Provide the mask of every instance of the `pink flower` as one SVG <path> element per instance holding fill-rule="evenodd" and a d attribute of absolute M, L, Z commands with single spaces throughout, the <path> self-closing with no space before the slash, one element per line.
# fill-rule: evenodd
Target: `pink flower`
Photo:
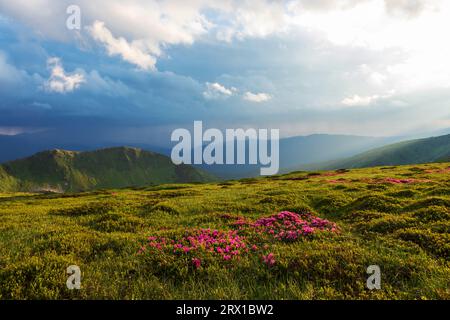
<path fill-rule="evenodd" d="M 138 254 L 141 254 L 145 252 L 146 251 L 146 247 L 144 246 L 143 246 L 139 249 Z"/>
<path fill-rule="evenodd" d="M 198 269 L 201 265 L 201 260 L 198 258 L 192 258 L 192 262 L 195 268 Z"/>
<path fill-rule="evenodd" d="M 266 256 L 261 257 L 263 258 L 263 262 L 269 266 L 273 266 L 274 265 L 276 261 L 274 257 L 273 253 L 270 253 Z"/>
<path fill-rule="evenodd" d="M 339 232 L 339 229 L 336 224 L 324 219 L 319 218 L 310 213 L 305 213 L 299 214 L 287 211 L 283 211 L 268 217 L 259 218 L 253 223 L 241 217 L 237 218 L 238 223 L 246 221 L 237 230 L 195 229 L 187 230 L 183 235 L 176 237 L 168 238 L 152 236 L 148 238 L 148 243 L 144 246 L 140 248 L 139 253 L 147 252 L 151 254 L 158 250 L 164 254 L 183 255 L 191 258 L 191 263 L 195 268 L 199 268 L 202 262 L 198 256 L 205 256 L 216 257 L 227 261 L 232 260 L 237 262 L 242 255 L 251 254 L 260 250 L 259 246 L 266 251 L 269 247 L 270 239 L 293 242 L 302 237 L 308 236 L 320 231 Z M 247 238 L 241 234 L 242 231 L 249 232 L 253 231 L 253 235 L 258 235 L 259 239 L 267 242 L 260 245 L 250 243 L 246 242 L 254 237 Z M 271 266 L 275 265 L 276 261 L 273 253 L 262 256 L 262 260 L 266 265 Z"/>

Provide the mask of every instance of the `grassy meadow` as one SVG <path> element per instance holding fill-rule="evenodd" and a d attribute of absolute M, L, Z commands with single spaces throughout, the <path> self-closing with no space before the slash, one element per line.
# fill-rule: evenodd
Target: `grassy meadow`
<path fill-rule="evenodd" d="M 0 299 L 450 299 L 450 163 L 420 165 L 316 172 L 300 172 L 263 178 L 200 184 L 174 184 L 132 189 L 103 190 L 92 192 L 58 194 L 0 193 Z M 201 251 L 201 265 L 193 264 L 191 255 L 148 247 L 139 254 L 140 248 L 148 243 L 148 237 L 178 239 L 188 232 L 200 228 L 233 232 L 257 248 L 230 260 Z M 291 241 L 283 241 L 241 226 L 237 221 L 251 223 L 262 217 L 267 217 L 282 211 L 300 213 L 311 212 L 338 225 L 338 232 L 320 232 Z M 71 265 L 78 265 L 82 273 L 81 290 L 68 290 L 66 268 Z M 368 290 L 366 286 L 368 265 L 379 265 L 381 269 L 381 290 Z M 264 257 L 273 256 L 273 263 L 265 263 Z"/>

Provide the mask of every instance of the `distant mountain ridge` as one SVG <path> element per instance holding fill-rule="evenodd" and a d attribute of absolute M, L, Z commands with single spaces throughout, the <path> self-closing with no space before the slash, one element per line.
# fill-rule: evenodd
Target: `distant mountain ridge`
<path fill-rule="evenodd" d="M 345 168 L 359 168 L 392 165 L 396 165 L 417 164 L 435 162 L 445 162 L 450 161 L 450 134 L 442 136 L 410 140 L 392 144 L 371 150 L 348 158 L 321 163 L 302 166 L 301 169 L 310 170 L 327 170 Z"/>
<path fill-rule="evenodd" d="M 296 170 L 300 166 L 312 163 L 320 163 L 346 157 L 352 156 L 371 149 L 398 141 L 402 138 L 398 137 L 374 137 L 347 135 L 314 134 L 306 136 L 298 136 L 280 139 L 279 146 L 280 173 L 285 173 Z M 205 165 L 201 167 L 216 175 L 225 179 L 252 177 L 259 175 L 261 165 Z M 248 147 L 246 157 L 248 158 Z"/>
<path fill-rule="evenodd" d="M 352 156 L 371 149 L 377 147 L 400 141 L 401 137 L 374 137 L 332 134 L 315 134 L 304 136 L 297 136 L 280 139 L 280 173 L 287 172 L 294 170 L 299 166 L 311 163 L 317 163 Z M 59 149 L 81 151 L 97 150 L 102 148 L 119 147 L 124 145 L 157 152 L 170 157 L 171 149 L 175 145 L 169 143 L 165 146 L 153 145 L 151 141 L 143 143 L 104 141 L 94 136 L 91 140 L 85 138 L 78 140 L 72 138 L 64 132 L 54 131 L 23 134 L 15 136 L 0 136 L 0 163 L 30 156 L 42 150 Z M 260 172 L 260 165 L 205 165 L 200 168 L 224 179 L 228 179 L 258 176 Z"/>
<path fill-rule="evenodd" d="M 216 180 L 213 176 L 201 170 L 188 165 L 174 165 L 169 157 L 160 154 L 129 147 L 117 147 L 93 151 L 79 152 L 56 149 L 37 153 L 30 157 L 4 163 L 0 167 L 0 191 L 82 191 L 105 188 L 115 188 L 144 186 L 153 184 L 172 183 L 206 182 Z"/>

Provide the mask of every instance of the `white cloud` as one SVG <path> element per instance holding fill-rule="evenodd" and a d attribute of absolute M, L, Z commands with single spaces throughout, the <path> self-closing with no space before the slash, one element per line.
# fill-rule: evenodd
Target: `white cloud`
<path fill-rule="evenodd" d="M 40 132 L 45 130 L 45 128 L 34 128 L 26 127 L 6 126 L 0 126 L 0 135 L 14 136 L 17 135 L 25 133 L 33 133 Z"/>
<path fill-rule="evenodd" d="M 46 110 L 52 109 L 52 106 L 50 104 L 46 103 L 38 102 L 36 101 L 32 103 L 31 106 L 43 109 L 48 109 Z"/>
<path fill-rule="evenodd" d="M 220 99 L 227 98 L 233 95 L 237 90 L 237 89 L 233 87 L 231 88 L 227 88 L 219 83 L 211 83 L 207 82 L 206 85 L 206 89 L 203 93 L 203 96 L 207 99 Z"/>
<path fill-rule="evenodd" d="M 208 33 L 216 35 L 218 39 L 229 41 L 236 38 L 241 39 L 249 37 L 263 37 L 286 30 L 289 23 L 287 9 L 283 1 L 259 0 L 195 0 L 191 1 L 181 0 L 135 0 L 131 1 L 111 0 L 57 0 L 37 0 L 33 1 L 21 0 L 0 0 L 0 12 L 21 21 L 30 26 L 40 35 L 46 38 L 79 41 L 80 34 L 65 28 L 66 12 L 67 6 L 75 4 L 80 6 L 83 26 L 87 26 L 94 39 L 105 45 L 110 55 L 119 55 L 125 60 L 147 70 L 154 68 L 157 59 L 163 54 L 166 47 L 172 45 L 189 45 Z M 85 36 L 83 30 L 80 36 Z"/>
<path fill-rule="evenodd" d="M 93 25 L 88 28 L 89 31 L 93 38 L 103 44 L 106 48 L 109 55 L 112 56 L 118 55 L 128 62 L 136 65 L 140 68 L 146 70 L 155 70 L 156 59 L 155 55 L 158 55 L 158 52 L 148 50 L 141 42 L 137 41 L 130 43 L 123 37 L 115 38 L 108 28 L 106 28 L 104 23 L 96 20 Z"/>
<path fill-rule="evenodd" d="M 51 73 L 49 79 L 45 82 L 44 86 L 45 90 L 50 92 L 63 93 L 71 92 L 78 88 L 85 80 L 83 73 L 78 73 L 66 74 L 60 59 L 56 57 L 47 59 L 47 66 Z"/>
<path fill-rule="evenodd" d="M 272 96 L 266 93 L 257 93 L 247 92 L 243 95 L 243 99 L 250 102 L 259 103 L 268 101 L 272 99 Z"/>
<path fill-rule="evenodd" d="M 1 50 L 0 53 L 0 88 L 19 83 L 23 77 L 23 73 L 12 65 L 8 63 L 6 56 Z"/>
<path fill-rule="evenodd" d="M 403 108 L 409 106 L 408 102 L 404 101 L 402 97 L 398 96 L 394 90 L 392 90 L 384 94 L 378 94 L 362 96 L 358 95 L 354 95 L 344 98 L 341 102 L 341 104 L 348 107 L 363 106 L 369 106 L 377 104 L 378 105 L 382 104 L 386 107 Z"/>
<path fill-rule="evenodd" d="M 433 0 L 385 0 L 385 7 L 388 13 L 394 15 L 399 15 L 404 16 L 409 18 L 416 17 L 422 13 L 422 12 L 428 8 L 434 8 L 439 1 Z"/>
<path fill-rule="evenodd" d="M 228 23 L 224 25 L 216 25 L 218 39 L 229 42 L 236 38 L 240 40 L 247 38 L 263 38 L 273 34 L 286 32 L 289 28 L 289 14 L 288 9 L 283 1 L 270 1 L 262 0 L 258 1 L 250 0 L 242 1 L 228 1 L 228 7 L 222 8 L 222 14 Z"/>
<path fill-rule="evenodd" d="M 422 105 L 434 112 L 423 113 L 423 118 L 437 112 L 448 112 L 448 96 L 436 98 L 433 89 L 449 90 L 450 81 L 450 42 L 446 41 L 446 31 L 450 29 L 450 1 L 428 0 L 292 0 L 285 1 L 261 0 L 226 0 L 220 1 L 198 0 L 131 0 L 126 2 L 118 0 L 76 0 L 82 9 L 82 26 L 91 26 L 89 34 L 82 30 L 80 36 L 105 46 L 107 52 L 145 70 L 155 70 L 158 60 L 163 58 L 171 46 L 190 45 L 198 41 L 214 48 L 231 48 L 234 44 L 219 46 L 212 42 L 216 39 L 232 42 L 255 38 L 269 37 L 268 42 L 258 41 L 251 43 L 253 50 L 239 52 L 239 60 L 234 64 L 235 55 L 226 64 L 217 59 L 217 64 L 222 75 L 213 73 L 216 83 L 207 84 L 199 91 L 208 99 L 232 97 L 238 93 L 219 83 L 231 83 L 240 88 L 258 88 L 262 91 L 276 92 L 279 111 L 289 115 L 295 109 L 341 109 L 347 113 L 366 112 L 368 108 L 344 108 L 348 106 L 377 106 L 369 110 L 388 108 L 380 118 L 393 117 L 392 110 L 405 105 L 412 111 Z M 74 33 L 65 29 L 65 8 L 73 0 L 0 0 L 0 13 L 29 25 L 44 39 L 70 40 Z M 247 101 L 260 102 L 271 100 L 271 95 L 242 91 L 238 96 Z M 271 81 L 271 86 L 250 80 L 262 73 Z M 241 82 L 231 81 L 224 75 L 242 78 Z M 91 87 L 91 75 L 82 73 Z M 99 81 L 95 90 L 101 91 L 103 84 Z M 396 94 L 388 97 L 390 90 L 395 90 Z M 238 47 L 246 48 L 247 44 L 238 43 Z M 173 64 L 176 68 L 187 61 Z M 364 125 L 353 119 L 354 125 Z M 340 121 L 334 118 L 326 122 Z M 0 83 L 3 76 L 0 70 Z M 236 65 L 241 69 L 232 69 Z"/>
<path fill-rule="evenodd" d="M 439 0 L 387 0 L 383 1 L 371 0 L 363 0 L 350 6 L 329 8 L 325 10 L 301 10 L 303 6 L 293 7 L 294 13 L 292 20 L 298 27 L 316 32 L 316 37 L 323 37 L 338 48 L 360 48 L 372 52 L 381 63 L 378 67 L 384 71 L 383 73 L 373 73 L 372 82 L 378 86 L 388 80 L 390 87 L 400 91 L 407 91 L 412 92 L 419 89 L 450 86 L 450 43 L 445 40 L 445 30 L 450 29 L 450 2 Z M 341 3 L 346 1 L 337 1 Z"/>
<path fill-rule="evenodd" d="M 366 96 L 353 95 L 342 100 L 341 103 L 346 106 L 369 106 L 380 98 L 380 95 Z"/>

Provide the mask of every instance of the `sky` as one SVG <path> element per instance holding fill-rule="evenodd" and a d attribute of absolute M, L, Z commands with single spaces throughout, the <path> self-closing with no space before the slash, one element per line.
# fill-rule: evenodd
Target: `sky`
<path fill-rule="evenodd" d="M 450 42 L 447 37 L 450 26 L 450 2 L 443 0 L 301 0 L 280 1 L 258 0 L 132 0 L 128 1 L 112 0 L 0 0 L 0 135 L 64 130 L 76 137 L 85 134 L 117 141 L 133 141 L 164 145 L 169 143 L 171 131 L 176 128 L 191 128 L 194 120 L 202 120 L 205 127 L 226 128 L 277 128 L 282 136 L 304 135 L 318 133 L 382 136 L 398 135 L 450 127 Z M 67 28 L 67 19 L 71 17 L 70 5 L 76 5 L 80 10 L 80 29 Z"/>

